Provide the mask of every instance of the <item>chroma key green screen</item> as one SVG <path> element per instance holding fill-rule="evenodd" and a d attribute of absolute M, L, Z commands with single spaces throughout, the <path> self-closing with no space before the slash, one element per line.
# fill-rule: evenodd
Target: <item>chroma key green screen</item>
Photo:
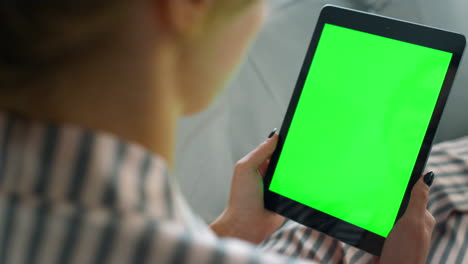
<path fill-rule="evenodd" d="M 281 195 L 387 238 L 393 226 L 441 89 L 452 57 L 450 53 L 328 24 L 326 24 L 320 39 L 280 156 L 269 189 Z"/>

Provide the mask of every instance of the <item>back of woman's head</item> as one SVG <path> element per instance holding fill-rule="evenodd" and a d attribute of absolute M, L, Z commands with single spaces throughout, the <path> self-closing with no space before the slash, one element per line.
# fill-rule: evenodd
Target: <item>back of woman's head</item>
<path fill-rule="evenodd" d="M 97 89 L 103 94 L 114 94 L 116 87 L 128 86 L 125 91 L 146 89 L 157 95 L 162 89 L 169 90 L 180 102 L 182 112 L 189 114 L 197 112 L 209 105 L 239 63 L 250 41 L 261 24 L 265 2 L 261 0 L 64 0 L 0 0 L 0 109 L 20 109 L 30 108 L 30 102 L 47 104 L 68 102 L 62 95 L 72 90 L 75 94 L 96 93 Z M 44 94 L 53 94 L 54 102 L 51 98 L 45 98 Z"/>
<path fill-rule="evenodd" d="M 94 49 L 106 45 L 116 28 L 115 24 L 121 20 L 123 10 L 130 1 L 120 0 L 81 0 L 77 1 L 59 0 L 0 0 L 0 83 L 2 87 L 15 85 L 54 70 Z"/>

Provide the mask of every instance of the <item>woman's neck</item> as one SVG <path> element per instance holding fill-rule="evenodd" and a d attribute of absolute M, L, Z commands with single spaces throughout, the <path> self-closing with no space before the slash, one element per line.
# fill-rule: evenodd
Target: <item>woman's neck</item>
<path fill-rule="evenodd" d="M 170 50 L 158 49 L 162 52 L 153 55 L 158 57 L 156 66 L 153 59 L 148 58 L 148 53 L 143 53 L 136 52 L 122 58 L 104 59 L 97 62 L 77 64 L 34 87 L 25 87 L 22 94 L 15 96 L 15 100 L 6 103 L 0 102 L 0 107 L 12 110 L 33 119 L 44 120 L 60 123 L 71 123 L 90 129 L 109 132 L 126 140 L 135 142 L 162 156 L 169 164 L 173 162 L 177 121 L 181 115 L 182 108 L 177 96 L 173 63 Z"/>

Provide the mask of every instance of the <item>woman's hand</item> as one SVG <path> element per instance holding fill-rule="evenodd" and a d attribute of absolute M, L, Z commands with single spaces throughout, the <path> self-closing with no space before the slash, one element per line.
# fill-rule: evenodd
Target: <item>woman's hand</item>
<path fill-rule="evenodd" d="M 264 208 L 263 189 L 263 180 L 269 160 L 277 145 L 278 137 L 274 130 L 269 138 L 254 150 L 248 154 L 236 164 L 232 180 L 230 197 L 228 205 L 226 209 L 223 213 L 215 222 L 211 224 L 211 228 L 220 236 L 239 238 L 256 244 L 262 241 L 275 230 L 279 228 L 284 221 L 284 217 L 281 216 Z"/>
<path fill-rule="evenodd" d="M 402 264 L 425 264 L 428 253 L 432 234 L 435 223 L 435 219 L 426 208 L 429 197 L 429 187 L 432 183 L 434 174 L 430 172 L 420 179 L 416 184 L 412 190 L 411 197 L 406 212 L 398 221 L 389 235 L 384 245 L 379 264 L 395 263 Z"/>

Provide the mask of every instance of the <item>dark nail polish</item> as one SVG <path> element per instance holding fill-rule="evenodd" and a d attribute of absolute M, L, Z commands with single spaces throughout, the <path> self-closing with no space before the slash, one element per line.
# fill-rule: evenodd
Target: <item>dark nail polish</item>
<path fill-rule="evenodd" d="M 269 134 L 268 138 L 269 138 L 273 137 L 276 132 L 277 132 L 277 128 L 274 128 L 272 132 Z"/>
<path fill-rule="evenodd" d="M 430 187 L 432 184 L 434 180 L 434 176 L 435 176 L 433 172 L 432 171 L 428 173 L 424 176 L 424 178 L 423 179 L 426 184 Z"/>

